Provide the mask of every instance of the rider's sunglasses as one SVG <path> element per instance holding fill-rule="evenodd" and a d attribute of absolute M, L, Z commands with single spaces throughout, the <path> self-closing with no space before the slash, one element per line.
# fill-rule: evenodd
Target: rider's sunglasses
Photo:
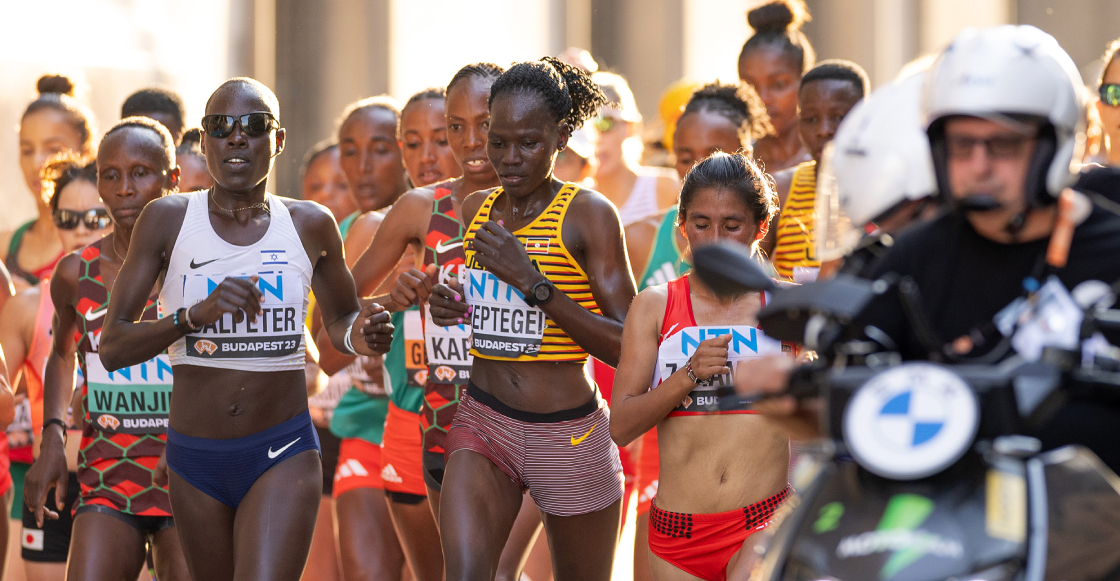
<path fill-rule="evenodd" d="M 244 133 L 250 137 L 256 137 L 263 136 L 280 126 L 273 115 L 268 112 L 253 112 L 238 117 L 229 115 L 208 115 L 203 117 L 201 124 L 203 130 L 213 138 L 225 138 L 233 132 L 235 123 L 240 125 Z"/>
<path fill-rule="evenodd" d="M 1102 84 L 1099 89 L 1099 94 L 1101 102 L 1107 105 L 1115 107 L 1120 106 L 1120 84 L 1110 83 L 1108 84 Z"/>
<path fill-rule="evenodd" d="M 106 209 L 92 209 L 84 211 L 78 211 L 63 209 L 57 209 L 52 214 L 53 222 L 58 229 L 70 231 L 77 228 L 81 223 L 89 230 L 97 230 L 107 228 L 111 223 L 111 219 L 109 213 Z"/>
<path fill-rule="evenodd" d="M 947 136 L 945 142 L 949 158 L 961 160 L 971 158 L 977 145 L 983 146 L 988 156 L 994 159 L 1010 159 L 1019 156 L 1025 146 L 1034 140 L 1033 138 L 1019 135 L 999 135 L 984 139 L 967 136 Z"/>

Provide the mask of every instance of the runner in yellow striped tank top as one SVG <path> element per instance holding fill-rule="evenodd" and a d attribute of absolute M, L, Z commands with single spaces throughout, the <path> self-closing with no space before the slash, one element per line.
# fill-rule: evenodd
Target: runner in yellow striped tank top
<path fill-rule="evenodd" d="M 522 323 L 521 311 L 504 309 L 496 303 L 488 303 L 486 294 L 501 301 L 497 291 L 501 283 L 483 269 L 477 259 L 473 245 L 476 233 L 489 220 L 494 203 L 504 191 L 500 186 L 488 195 L 472 221 L 464 238 L 468 276 L 466 291 L 468 302 L 475 296 L 486 303 L 473 308 L 471 320 L 474 334 L 471 355 L 518 361 L 571 361 L 584 363 L 589 354 L 551 319 L 539 312 L 543 326 L 534 325 L 532 311 L 526 311 L 527 316 Z M 533 266 L 552 283 L 556 290 L 563 293 L 587 310 L 599 315 L 603 314 L 595 301 L 587 275 L 564 245 L 561 229 L 572 200 L 581 188 L 577 184 L 565 183 L 544 212 L 529 224 L 513 233 L 522 244 Z M 529 335 L 540 334 L 539 341 L 532 343 L 535 337 L 522 342 L 507 340 L 521 328 Z M 506 348 L 494 344 L 505 344 Z"/>
<path fill-rule="evenodd" d="M 794 268 L 799 267 L 814 269 L 819 267 L 813 247 L 812 236 L 814 217 L 816 177 L 816 161 L 808 161 L 797 166 L 794 170 L 788 196 L 779 218 L 777 226 L 777 240 L 773 257 L 774 266 L 780 276 L 789 280 L 794 280 Z"/>
<path fill-rule="evenodd" d="M 555 155 L 566 146 L 569 135 L 602 107 L 606 98 L 585 72 L 551 58 L 511 66 L 491 87 L 487 154 L 503 187 L 474 193 L 464 200 L 461 214 L 469 232 L 464 236 L 467 270 L 463 279 L 435 285 L 429 298 L 433 324 L 444 326 L 472 323 L 474 355 L 469 382 L 446 440 L 447 463 L 441 499 L 440 526 L 448 581 L 490 578 L 520 508 L 522 491 L 527 489 L 542 513 L 557 579 L 609 580 L 621 517 L 622 475 L 617 448 L 610 439 L 607 406 L 585 373 L 583 363 L 589 354 L 614 366 L 620 354 L 622 323 L 635 293 L 617 211 L 604 195 L 553 178 Z"/>
<path fill-rule="evenodd" d="M 816 170 L 826 144 L 832 140 L 838 126 L 848 112 L 869 91 L 869 81 L 865 72 L 855 63 L 842 60 L 827 60 L 819 63 L 802 77 L 799 93 L 799 129 L 800 137 L 813 159 L 794 168 L 790 182 L 788 196 L 783 201 L 782 210 L 777 222 L 777 231 L 773 257 L 774 266 L 781 277 L 798 282 L 815 280 L 820 264 L 814 255 L 813 240 Z M 780 184 L 783 180 L 782 172 L 777 177 Z"/>

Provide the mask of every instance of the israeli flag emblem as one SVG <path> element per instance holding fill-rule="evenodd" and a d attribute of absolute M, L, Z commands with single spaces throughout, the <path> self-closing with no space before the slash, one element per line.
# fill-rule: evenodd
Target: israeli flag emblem
<path fill-rule="evenodd" d="M 261 264 L 266 266 L 269 265 L 284 265 L 288 264 L 286 257 L 286 250 L 261 250 Z"/>

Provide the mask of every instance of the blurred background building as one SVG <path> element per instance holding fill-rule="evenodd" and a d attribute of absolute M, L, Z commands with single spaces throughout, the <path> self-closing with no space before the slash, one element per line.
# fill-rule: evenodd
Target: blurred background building
<path fill-rule="evenodd" d="M 444 84 L 461 65 L 483 59 L 505 65 L 578 46 L 589 49 L 602 68 L 626 75 L 649 122 L 654 123 L 660 93 L 679 78 L 735 80 L 738 51 L 749 33 L 744 13 L 759 0 L 54 0 L 47 2 L 0 0 L 0 230 L 10 229 L 34 214 L 34 207 L 19 172 L 15 128 L 41 74 L 61 71 L 79 82 L 102 131 L 118 119 L 121 101 L 135 89 L 160 84 L 182 94 L 192 126 L 198 124 L 207 96 L 225 78 L 241 75 L 254 76 L 277 91 L 289 137 L 286 153 L 278 158 L 271 191 L 296 196 L 298 171 L 304 150 L 333 133 L 336 119 L 344 105 L 360 97 L 388 93 L 402 100 L 419 89 Z M 1115 0 L 806 0 L 814 19 L 803 28 L 822 58 L 847 58 L 864 65 L 875 85 L 890 80 L 909 60 L 938 50 L 962 28 L 1007 23 L 1034 24 L 1058 38 L 1091 84 L 1099 72 L 1099 57 L 1108 41 L 1120 35 L 1120 3 Z"/>

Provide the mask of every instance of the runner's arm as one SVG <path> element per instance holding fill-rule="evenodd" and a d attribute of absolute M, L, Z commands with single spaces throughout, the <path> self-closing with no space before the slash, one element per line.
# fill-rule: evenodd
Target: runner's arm
<path fill-rule="evenodd" d="M 305 211 L 298 212 L 297 227 L 301 236 L 310 236 L 314 246 L 319 249 L 315 263 L 311 282 L 318 304 L 323 326 L 323 332 L 329 337 L 331 346 L 341 353 L 347 353 L 347 335 L 356 353 L 364 355 L 375 355 L 382 351 L 375 350 L 370 344 L 383 345 L 387 352 L 392 328 L 388 315 L 380 305 L 373 304 L 363 309 L 358 299 L 353 277 L 345 261 L 342 240 L 330 214 L 318 206 L 304 206 Z M 387 331 L 389 335 L 389 340 L 384 340 L 381 336 Z M 322 344 L 319 357 L 323 356 Z"/>
<path fill-rule="evenodd" d="M 43 382 L 43 432 L 32 436 L 42 438 L 39 456 L 25 477 L 24 500 L 35 515 L 36 521 L 41 525 L 45 515 L 56 520 L 59 515 L 45 506 L 48 492 L 52 486 L 56 488 L 56 507 L 63 507 L 66 493 L 67 465 L 65 454 L 65 430 L 58 422 L 46 423 L 52 420 L 65 421 L 67 408 L 74 386 L 76 310 L 80 259 L 76 253 L 64 257 L 56 267 L 50 283 L 51 298 L 55 308 L 52 329 L 52 347 L 47 359 Z"/>
<path fill-rule="evenodd" d="M 15 413 L 14 406 L 14 391 L 8 379 L 7 365 L 5 360 L 3 351 L 0 349 L 0 429 L 6 430 L 7 426 L 14 420 Z"/>
<path fill-rule="evenodd" d="M 0 349 L 10 364 L 4 377 L 12 385 L 18 385 L 20 379 L 23 363 L 26 358 L 37 314 L 40 291 L 38 287 L 32 287 L 21 292 L 7 302 L 0 311 Z"/>
<path fill-rule="evenodd" d="M 172 312 L 155 321 L 140 321 L 149 297 L 168 261 L 186 210 L 186 200 L 178 196 L 168 196 L 147 204 L 138 218 L 133 230 L 128 252 L 112 289 L 112 296 L 105 319 L 98 351 L 103 365 L 107 370 L 112 371 L 146 361 L 160 354 L 183 335 L 174 324 Z"/>
<path fill-rule="evenodd" d="M 368 296 L 375 292 L 393 272 L 409 245 L 417 241 L 422 241 L 427 229 L 432 209 L 433 191 L 427 188 L 414 188 L 402 196 L 388 211 L 375 233 L 372 241 L 357 260 L 352 269 L 354 279 L 360 296 Z"/>

